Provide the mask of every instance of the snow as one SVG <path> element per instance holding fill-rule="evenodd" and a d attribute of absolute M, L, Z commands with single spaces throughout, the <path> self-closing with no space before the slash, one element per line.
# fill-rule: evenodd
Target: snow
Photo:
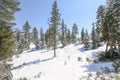
<path fill-rule="evenodd" d="M 94 50 L 89 50 L 85 51 L 83 47 L 85 45 L 76 45 L 72 44 L 67 46 L 64 48 L 58 48 L 56 52 L 57 52 L 57 57 L 53 58 L 53 50 L 45 50 L 47 49 L 41 50 L 35 50 L 35 46 L 32 44 L 31 43 L 30 50 L 26 51 L 25 51 L 21 54 L 20 54 L 18 58 L 14 56 L 13 59 L 13 67 L 12 72 L 14 80 L 16 80 L 20 78 L 21 77 L 25 77 L 31 80 L 82 80 L 81 78 L 84 76 L 88 75 L 89 72 L 93 72 L 91 73 L 98 72 L 96 71 L 102 72 L 102 69 L 100 68 L 109 67 L 107 68 L 112 69 L 112 62 L 108 62 L 104 63 L 100 62 L 101 63 L 93 63 L 93 61 L 99 53 L 100 51 L 104 51 L 105 49 L 105 44 L 102 44 L 102 46 Z M 78 57 L 82 58 L 80 59 L 82 60 L 78 61 Z M 87 59 L 88 57 L 89 61 L 88 63 Z"/>

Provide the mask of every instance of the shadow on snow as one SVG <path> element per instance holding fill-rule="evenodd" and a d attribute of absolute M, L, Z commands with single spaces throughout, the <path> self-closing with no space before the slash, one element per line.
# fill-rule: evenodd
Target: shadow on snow
<path fill-rule="evenodd" d="M 23 64 L 12 68 L 11 70 L 14 70 L 24 68 L 22 67 L 30 65 L 39 64 L 41 62 L 43 62 L 48 61 L 53 59 L 55 57 L 51 57 L 53 58 L 50 58 L 42 60 L 37 59 L 37 60 L 26 63 L 24 62 Z"/>

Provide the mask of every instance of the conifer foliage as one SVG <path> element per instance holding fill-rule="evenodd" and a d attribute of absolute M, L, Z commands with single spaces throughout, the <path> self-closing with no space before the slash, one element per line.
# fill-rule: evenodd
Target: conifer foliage
<path fill-rule="evenodd" d="M 67 29 L 65 23 L 64 25 L 64 20 L 62 20 L 62 21 L 61 34 L 60 39 L 63 46 L 64 48 L 67 44 L 67 40 L 66 42 L 67 37 L 66 39 L 67 35 Z"/>
<path fill-rule="evenodd" d="M 27 20 L 23 27 L 24 39 L 24 48 L 25 50 L 29 49 L 30 41 L 30 29 L 31 27 L 28 21 Z"/>
<path fill-rule="evenodd" d="M 89 46 L 89 39 L 88 30 L 86 28 L 84 40 L 84 45 L 86 46 L 83 46 L 87 49 Z"/>
<path fill-rule="evenodd" d="M 41 28 L 40 31 L 40 49 L 43 49 L 45 45 L 45 34 L 44 36 L 43 28 Z"/>
<path fill-rule="evenodd" d="M 50 27 L 46 30 L 45 35 L 45 40 L 46 48 L 49 49 L 52 47 L 53 47 L 53 40 L 52 36 L 53 38 L 52 32 L 52 28 Z"/>
<path fill-rule="evenodd" d="M 56 53 L 57 43 L 58 39 L 57 41 L 58 37 L 58 28 L 60 24 L 60 15 L 59 10 L 57 6 L 57 1 L 54 1 L 54 5 L 53 3 L 52 8 L 51 16 L 49 22 L 50 22 L 49 25 L 50 25 L 52 29 L 51 34 L 52 32 L 53 43 L 54 53 L 54 57 L 56 57 Z"/>
<path fill-rule="evenodd" d="M 15 29 L 14 38 L 15 43 L 14 48 L 14 54 L 17 55 L 21 53 L 21 51 L 22 53 L 24 49 L 24 45 L 23 41 L 24 43 L 24 38 L 22 33 L 20 29 L 16 28 L 18 29 Z"/>
<path fill-rule="evenodd" d="M 110 46 L 109 52 L 108 52 L 111 58 L 113 56 L 114 50 L 119 50 L 117 51 L 119 54 L 120 50 L 119 48 L 120 44 L 119 41 L 120 41 L 119 37 L 120 35 L 119 34 L 120 32 L 118 31 L 120 26 L 119 22 L 120 24 L 120 0 L 107 0 L 106 14 L 104 16 L 103 27 L 102 31 L 103 33 L 103 38 L 107 43 L 108 45 L 106 46 Z M 107 48 L 109 47 L 106 47 L 106 51 L 107 53 Z"/>
<path fill-rule="evenodd" d="M 93 25 L 92 32 L 92 41 L 93 47 L 91 48 L 96 49 L 98 46 L 98 36 L 95 29 L 94 23 L 91 25 Z"/>
<path fill-rule="evenodd" d="M 14 45 L 13 37 L 13 33 L 12 26 L 16 24 L 12 21 L 15 19 L 14 14 L 14 13 L 20 10 L 20 8 L 18 8 L 18 6 L 20 3 L 18 1 L 14 0 L 0 0 L 0 61 L 3 60 L 5 60 L 11 56 L 12 56 Z"/>
<path fill-rule="evenodd" d="M 72 35 L 70 29 L 68 27 L 67 32 L 66 39 L 67 37 L 66 41 L 67 39 L 67 44 L 70 44 L 71 42 Z"/>
<path fill-rule="evenodd" d="M 76 23 L 74 23 L 72 29 L 72 41 L 74 44 L 77 40 L 78 29 L 78 25 L 77 27 Z"/>
<path fill-rule="evenodd" d="M 34 27 L 33 30 L 33 42 L 35 45 L 37 50 L 38 48 L 39 50 L 39 42 L 38 35 L 38 31 L 36 27 Z"/>
<path fill-rule="evenodd" d="M 84 28 L 82 28 L 81 35 L 81 43 L 84 44 L 85 36 Z"/>

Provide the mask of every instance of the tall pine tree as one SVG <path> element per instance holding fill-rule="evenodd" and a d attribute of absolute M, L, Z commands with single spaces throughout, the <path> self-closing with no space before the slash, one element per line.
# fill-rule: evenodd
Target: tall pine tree
<path fill-rule="evenodd" d="M 54 57 L 56 57 L 56 53 L 57 43 L 58 39 L 57 41 L 58 37 L 58 27 L 60 24 L 60 15 L 59 10 L 57 5 L 57 1 L 54 1 L 54 4 L 52 6 L 52 10 L 50 20 L 49 19 L 50 24 L 48 25 L 50 25 L 52 29 L 53 43 L 54 53 Z"/>
<path fill-rule="evenodd" d="M 45 42 L 47 49 L 51 49 L 49 48 L 53 47 L 53 41 L 52 28 L 50 27 L 46 30 L 45 35 Z"/>
<path fill-rule="evenodd" d="M 97 47 L 97 32 L 96 34 L 94 23 L 91 25 L 93 25 L 92 32 L 92 41 L 93 47 L 91 48 L 96 49 Z"/>
<path fill-rule="evenodd" d="M 120 40 L 118 36 L 119 36 L 119 31 L 118 33 L 119 28 L 120 16 L 119 18 L 120 14 L 120 1 L 118 0 L 107 0 L 106 15 L 105 13 L 103 24 L 103 30 L 102 28 L 103 35 L 103 39 L 107 42 L 106 51 L 108 53 L 109 53 L 110 57 L 113 57 L 114 50 L 116 49 L 120 50 L 116 47 L 118 46 L 118 48 L 120 43 L 119 42 Z M 108 50 L 108 46 L 110 46 L 110 48 L 108 52 Z M 117 42 L 119 43 L 116 43 Z"/>
<path fill-rule="evenodd" d="M 84 44 L 86 46 L 84 46 L 86 49 L 86 51 L 89 46 L 89 37 L 87 29 L 86 29 L 85 33 Z"/>
<path fill-rule="evenodd" d="M 77 40 L 78 28 L 78 27 L 75 22 L 72 28 L 72 41 L 74 44 Z"/>
<path fill-rule="evenodd" d="M 23 27 L 24 38 L 25 40 L 24 44 L 24 48 L 25 50 L 29 49 L 30 43 L 30 29 L 31 27 L 28 21 L 27 20 Z"/>
<path fill-rule="evenodd" d="M 67 44 L 66 39 L 66 34 L 67 30 L 66 32 L 67 29 L 65 23 L 64 25 L 64 20 L 62 20 L 62 21 L 61 34 L 60 39 L 63 46 L 64 48 Z"/>
<path fill-rule="evenodd" d="M 97 18 L 96 27 L 96 31 L 98 35 L 98 40 L 99 42 L 102 41 L 102 34 L 103 36 L 102 31 L 103 26 L 102 26 L 104 18 L 105 12 L 105 6 L 101 5 L 100 5 L 97 11 L 97 13 L 96 20 Z"/>
<path fill-rule="evenodd" d="M 43 28 L 41 28 L 40 31 L 40 49 L 43 49 L 45 46 L 45 36 L 43 30 Z"/>
<path fill-rule="evenodd" d="M 37 50 L 38 48 L 39 50 L 39 42 L 38 35 L 38 31 L 36 27 L 34 27 L 33 30 L 33 42 L 35 45 Z"/>
<path fill-rule="evenodd" d="M 17 28 L 16 30 L 15 28 L 14 37 L 15 44 L 14 49 L 14 53 L 17 55 L 23 52 L 24 49 L 24 45 L 23 41 L 24 43 L 23 35 L 20 29 Z"/>
<path fill-rule="evenodd" d="M 82 28 L 81 35 L 81 43 L 84 44 L 85 38 L 85 33 L 84 28 Z"/>
<path fill-rule="evenodd" d="M 72 35 L 70 29 L 67 29 L 67 33 L 66 37 L 67 41 L 67 44 L 70 44 L 71 42 Z"/>
<path fill-rule="evenodd" d="M 14 16 L 15 12 L 19 11 L 21 9 L 17 7 L 19 6 L 17 5 L 21 4 L 17 1 L 15 0 L 0 0 L 0 62 L 2 60 L 6 60 L 6 59 L 11 57 L 13 53 L 14 44 L 13 37 L 13 33 L 12 26 L 13 26 L 16 24 L 12 21 L 16 19 L 15 18 Z"/>

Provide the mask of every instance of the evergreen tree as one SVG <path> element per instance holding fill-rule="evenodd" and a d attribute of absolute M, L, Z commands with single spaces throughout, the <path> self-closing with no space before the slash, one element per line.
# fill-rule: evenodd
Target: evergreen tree
<path fill-rule="evenodd" d="M 82 28 L 81 35 L 81 43 L 84 44 L 85 39 L 85 35 L 84 28 Z"/>
<path fill-rule="evenodd" d="M 113 0 L 114 3 L 112 3 L 113 5 L 113 9 L 114 17 L 114 21 L 113 25 L 115 29 L 114 32 L 114 45 L 113 45 L 115 49 L 117 49 L 119 52 L 120 54 L 120 0 Z M 118 46 L 118 47 L 117 48 L 117 46 Z"/>
<path fill-rule="evenodd" d="M 101 5 L 100 5 L 97 11 L 97 15 L 96 19 L 97 17 L 96 28 L 97 26 L 96 31 L 98 35 L 98 40 L 99 42 L 102 41 L 102 30 L 103 26 L 102 26 L 104 18 L 105 12 L 105 6 Z"/>
<path fill-rule="evenodd" d="M 56 57 L 56 53 L 57 43 L 58 39 L 57 41 L 58 37 L 58 27 L 60 24 L 60 16 L 59 9 L 57 7 L 57 1 L 54 1 L 54 4 L 52 6 L 52 10 L 50 20 L 50 24 L 48 25 L 50 25 L 52 29 L 53 43 L 54 53 L 54 57 Z"/>
<path fill-rule="evenodd" d="M 71 39 L 72 37 L 70 29 L 67 29 L 67 33 L 66 38 L 69 45 L 71 43 Z"/>
<path fill-rule="evenodd" d="M 20 42 L 21 34 L 21 30 L 17 28 L 15 31 L 15 40 L 16 42 Z"/>
<path fill-rule="evenodd" d="M 92 41 L 93 47 L 91 48 L 96 49 L 97 47 L 97 37 L 94 24 L 93 22 L 92 26 L 93 24 L 92 33 Z"/>
<path fill-rule="evenodd" d="M 31 27 L 29 23 L 28 22 L 27 20 L 23 27 L 24 39 L 25 39 L 24 42 L 24 47 L 25 51 L 27 49 L 29 49 L 30 43 L 30 29 Z"/>
<path fill-rule="evenodd" d="M 85 34 L 84 43 L 86 50 L 89 46 L 89 37 L 87 29 L 86 28 Z"/>
<path fill-rule="evenodd" d="M 63 46 L 64 47 L 65 47 L 67 43 L 66 42 L 66 27 L 64 23 L 64 20 L 62 20 L 62 21 L 61 34 L 60 39 Z"/>
<path fill-rule="evenodd" d="M 109 52 L 110 57 L 112 57 L 114 52 L 114 49 L 119 49 L 117 47 L 117 43 L 115 42 L 119 42 L 118 35 L 119 37 L 118 33 L 120 32 L 116 31 L 119 29 L 119 25 L 120 17 L 119 19 L 120 13 L 119 15 L 120 9 L 120 1 L 118 0 L 107 0 L 106 15 L 105 13 L 103 24 L 103 31 L 102 29 L 103 33 L 103 39 L 107 42 L 106 53 L 108 48 L 108 43 L 110 47 Z"/>
<path fill-rule="evenodd" d="M 49 36 L 48 28 L 45 33 L 45 44 L 46 48 L 48 48 L 48 44 Z"/>
<path fill-rule="evenodd" d="M 33 42 L 35 45 L 37 50 L 38 48 L 39 50 L 39 42 L 38 35 L 38 31 L 36 27 L 34 27 L 33 30 Z"/>
<path fill-rule="evenodd" d="M 78 28 L 78 27 L 75 22 L 72 28 L 72 41 L 74 44 L 77 40 Z"/>
<path fill-rule="evenodd" d="M 24 43 L 23 39 L 24 41 L 21 30 L 17 28 L 15 31 L 14 36 L 15 45 L 14 48 L 14 53 L 17 55 L 23 52 L 24 46 L 23 41 Z"/>
<path fill-rule="evenodd" d="M 45 40 L 45 36 L 44 35 L 43 28 L 41 28 L 40 31 L 40 49 L 43 49 L 45 45 L 44 46 Z"/>
<path fill-rule="evenodd" d="M 16 24 L 12 21 L 16 18 L 14 16 L 15 12 L 19 11 L 21 9 L 17 7 L 19 6 L 17 5 L 21 4 L 17 1 L 15 0 L 0 0 L 0 61 L 5 60 L 6 60 L 6 59 L 11 57 L 13 53 L 14 44 L 13 37 L 13 33 L 12 26 L 13 26 Z"/>
<path fill-rule="evenodd" d="M 48 49 L 53 46 L 53 42 L 52 33 L 51 34 L 52 30 L 50 26 L 49 29 L 46 30 L 45 35 L 45 42 L 46 46 Z"/>

